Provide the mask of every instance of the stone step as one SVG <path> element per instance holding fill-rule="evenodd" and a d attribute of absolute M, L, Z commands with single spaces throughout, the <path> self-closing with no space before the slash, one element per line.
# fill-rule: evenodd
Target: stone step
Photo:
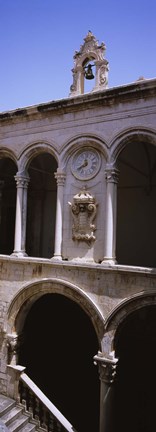
<path fill-rule="evenodd" d="M 21 428 L 25 426 L 28 422 L 29 421 L 29 417 L 26 415 L 21 415 L 13 421 L 7 426 L 9 431 L 10 432 L 16 432 L 21 431 Z"/>
<path fill-rule="evenodd" d="M 22 412 L 22 408 L 21 408 L 17 406 L 14 406 L 2 416 L 1 417 L 2 421 L 8 426 L 12 421 L 19 417 L 19 416 Z"/>
<path fill-rule="evenodd" d="M 28 423 L 22 427 L 20 428 L 20 432 L 34 432 L 36 429 L 36 425 L 29 422 L 30 423 Z"/>
<path fill-rule="evenodd" d="M 12 399 L 0 394 L 0 417 L 6 413 L 10 410 L 15 406 L 15 401 Z"/>

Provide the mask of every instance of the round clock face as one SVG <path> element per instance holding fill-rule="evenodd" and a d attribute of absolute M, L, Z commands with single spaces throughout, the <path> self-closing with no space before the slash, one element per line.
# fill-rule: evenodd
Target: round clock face
<path fill-rule="evenodd" d="M 79 179 L 89 179 L 95 176 L 99 170 L 100 168 L 101 163 L 101 159 L 99 154 L 95 149 L 89 148 L 85 148 L 87 149 L 80 150 L 74 155 L 71 168 L 74 176 Z"/>

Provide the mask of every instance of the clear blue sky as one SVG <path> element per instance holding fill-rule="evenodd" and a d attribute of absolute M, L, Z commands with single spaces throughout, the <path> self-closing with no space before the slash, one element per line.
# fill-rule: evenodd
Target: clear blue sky
<path fill-rule="evenodd" d="M 90 29 L 93 32 L 99 42 L 105 42 L 107 48 L 105 56 L 109 62 L 109 87 L 117 86 L 135 81 L 141 76 L 148 78 L 156 78 L 156 0 L 65 0 L 0 0 L 0 30 L 1 52 L 0 81 L 0 111 L 4 111 L 17 108 L 50 101 L 68 97 L 72 80 L 73 57 L 75 50 L 79 50 L 84 38 Z"/>

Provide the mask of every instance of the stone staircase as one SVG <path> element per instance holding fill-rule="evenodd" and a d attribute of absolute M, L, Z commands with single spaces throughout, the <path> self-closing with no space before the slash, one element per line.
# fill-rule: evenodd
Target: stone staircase
<path fill-rule="evenodd" d="M 25 367 L 18 365 L 8 365 L 8 396 L 0 394 L 0 432 L 73 432 L 77 432 L 73 426 L 57 408 L 46 396 L 28 376 L 24 371 Z"/>
<path fill-rule="evenodd" d="M 43 431 L 43 429 L 39 427 L 39 426 L 38 422 L 33 419 L 32 418 L 31 413 L 27 412 L 22 405 L 18 404 L 14 400 L 3 395 L 0 395 L 0 431 L 7 432 L 26 432 Z"/>

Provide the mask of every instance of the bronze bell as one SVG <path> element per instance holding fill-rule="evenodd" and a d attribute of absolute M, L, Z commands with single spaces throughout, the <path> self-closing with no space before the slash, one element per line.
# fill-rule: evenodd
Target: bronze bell
<path fill-rule="evenodd" d="M 94 76 L 92 70 L 92 66 L 93 65 L 89 64 L 88 65 L 86 68 L 85 74 L 85 78 L 89 80 L 94 79 Z"/>

